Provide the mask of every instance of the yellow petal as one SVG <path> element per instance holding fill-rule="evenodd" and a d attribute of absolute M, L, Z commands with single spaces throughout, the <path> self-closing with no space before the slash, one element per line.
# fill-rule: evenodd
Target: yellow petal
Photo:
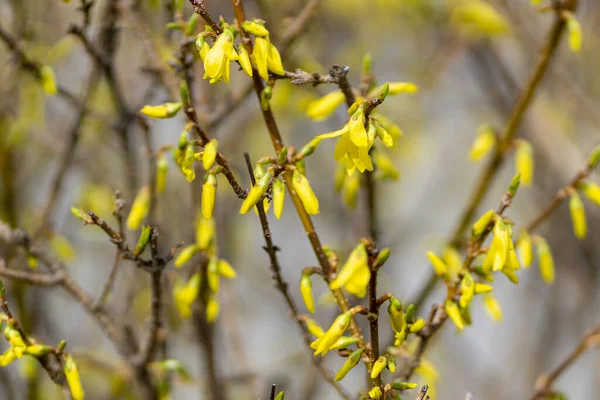
<path fill-rule="evenodd" d="M 309 103 L 307 107 L 306 113 L 308 117 L 312 119 L 317 121 L 322 120 L 328 117 L 344 102 L 345 98 L 343 93 L 339 90 L 330 93 L 320 98 Z M 318 137 L 326 138 L 323 134 Z M 327 136 L 330 137 L 336 137 L 334 136 Z"/>
<path fill-rule="evenodd" d="M 569 205 L 573 228 L 575 234 L 577 238 L 582 239 L 586 238 L 587 232 L 587 225 L 584 205 L 578 192 L 575 191 L 571 196 Z"/>
<path fill-rule="evenodd" d="M 300 198 L 303 204 L 305 209 L 309 214 L 314 215 L 319 214 L 319 204 L 318 200 L 305 176 L 301 174 L 296 170 L 293 174 L 292 184 L 294 189 Z"/>

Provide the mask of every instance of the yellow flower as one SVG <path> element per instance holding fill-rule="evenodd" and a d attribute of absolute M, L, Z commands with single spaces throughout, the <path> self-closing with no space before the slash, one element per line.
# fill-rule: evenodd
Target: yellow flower
<path fill-rule="evenodd" d="M 554 261 L 548 244 L 545 239 L 539 236 L 535 236 L 535 238 L 538 260 L 540 271 L 541 276 L 544 281 L 549 284 L 553 283 L 555 276 Z"/>
<path fill-rule="evenodd" d="M 130 212 L 127 219 L 127 225 L 128 229 L 133 230 L 138 229 L 149 211 L 150 205 L 150 195 L 151 197 L 150 189 L 147 185 L 141 188 L 133 202 Z"/>
<path fill-rule="evenodd" d="M 167 177 L 168 167 L 168 163 L 164 153 L 161 152 L 157 157 L 156 168 L 156 182 L 155 184 L 157 193 L 163 193 L 165 189 Z"/>
<path fill-rule="evenodd" d="M 314 193 L 308 181 L 305 176 L 301 174 L 298 170 L 295 170 L 293 174 L 292 181 L 292 185 L 297 194 L 302 202 L 305 209 L 308 214 L 315 215 L 319 213 L 319 204 L 318 199 Z"/>
<path fill-rule="evenodd" d="M 215 139 L 213 139 L 204 146 L 204 150 L 202 158 L 203 168 L 208 171 L 211 167 L 216 159 L 218 147 L 218 141 Z"/>
<path fill-rule="evenodd" d="M 509 26 L 505 19 L 490 5 L 484 2 L 477 0 L 471 0 L 467 2 L 463 2 L 452 11 L 451 22 L 466 34 L 477 36 L 492 36 L 502 34 L 508 31 Z"/>
<path fill-rule="evenodd" d="M 359 147 L 367 147 L 369 142 L 366 129 L 365 128 L 365 123 L 366 123 L 364 106 L 359 105 L 356 110 L 351 117 L 348 126 L 349 134 L 349 138 L 355 146 Z"/>
<path fill-rule="evenodd" d="M 496 144 L 496 135 L 492 128 L 488 125 L 482 125 L 478 130 L 478 134 L 472 146 L 470 153 L 470 159 L 473 161 L 478 161 L 484 157 L 493 149 Z"/>
<path fill-rule="evenodd" d="M 497 271 L 503 268 L 509 255 L 511 238 L 509 237 L 508 230 L 501 218 L 497 218 L 493 230 L 493 239 L 487 255 L 483 263 L 484 271 L 491 271 L 489 270 Z"/>
<path fill-rule="evenodd" d="M 368 393 L 369 397 L 372 399 L 378 400 L 381 398 L 382 394 L 381 388 L 378 386 L 374 386 Z"/>
<path fill-rule="evenodd" d="M 195 273 L 190 279 L 185 286 L 181 285 L 179 282 L 175 285 L 173 293 L 175 304 L 182 318 L 189 318 L 192 313 L 191 307 L 199 293 L 201 285 L 201 277 L 200 273 Z"/>
<path fill-rule="evenodd" d="M 195 160 L 194 146 L 190 145 L 186 145 L 182 161 L 179 165 L 181 170 L 184 175 L 187 182 L 192 182 L 195 178 L 195 171 L 193 167 L 193 164 Z"/>
<path fill-rule="evenodd" d="M 498 322 L 502 320 L 503 316 L 502 309 L 496 297 L 492 295 L 486 295 L 484 298 L 484 309 L 493 320 Z"/>
<path fill-rule="evenodd" d="M 397 95 L 403 93 L 414 93 L 418 92 L 418 88 L 415 84 L 407 82 L 392 82 L 388 84 L 389 88 L 388 91 L 388 95 Z M 367 98 L 371 98 L 376 96 L 382 92 L 383 86 L 378 86 L 369 91 Z"/>
<path fill-rule="evenodd" d="M 377 168 L 378 177 L 382 179 L 398 180 L 400 177 L 400 173 L 395 167 L 392 161 L 384 154 L 380 151 L 374 151 L 374 158 L 375 164 Z"/>
<path fill-rule="evenodd" d="M 278 179 L 273 183 L 273 195 L 274 213 L 276 218 L 280 220 L 281 214 L 282 216 L 284 206 L 286 190 L 284 183 Z"/>
<path fill-rule="evenodd" d="M 277 49 L 270 41 L 268 36 L 266 37 L 256 37 L 252 57 L 260 76 L 267 82 L 269 79 L 268 70 L 280 76 L 286 75 L 282 65 L 280 55 Z"/>
<path fill-rule="evenodd" d="M 84 392 L 81 383 L 77 366 L 76 365 L 72 356 L 68 354 L 65 358 L 63 368 L 67 382 L 74 400 L 84 400 Z"/>
<path fill-rule="evenodd" d="M 342 367 L 337 373 L 335 377 L 335 381 L 339 381 L 343 379 L 347 374 L 351 370 L 358 364 L 361 359 L 363 353 L 363 349 L 359 349 L 351 353 L 346 360 Z"/>
<path fill-rule="evenodd" d="M 450 300 L 446 300 L 444 308 L 449 317 L 459 330 L 463 330 L 465 323 L 459 309 L 457 304 Z"/>
<path fill-rule="evenodd" d="M 239 61 L 240 65 L 244 71 L 245 72 L 246 72 L 248 76 L 252 77 L 253 75 L 253 71 L 251 62 L 247 51 L 243 45 L 239 45 L 238 48 Z"/>
<path fill-rule="evenodd" d="M 248 212 L 256 203 L 258 203 L 266 192 L 269 186 L 271 180 L 273 176 L 273 170 L 268 169 L 266 173 L 261 176 L 257 176 L 258 181 L 256 183 L 250 190 L 246 198 L 243 202 L 240 209 L 240 214 L 244 214 Z"/>
<path fill-rule="evenodd" d="M 533 149 L 530 143 L 519 139 L 515 155 L 516 171 L 521 174 L 520 180 L 522 184 L 526 186 L 530 186 L 532 182 L 533 178 L 534 163 L 533 156 Z"/>
<path fill-rule="evenodd" d="M 448 272 L 448 266 L 434 253 L 430 251 L 428 251 L 427 256 L 431 263 L 436 274 L 437 275 L 441 277 L 445 276 Z"/>
<path fill-rule="evenodd" d="M 55 95 L 57 92 L 56 78 L 52 67 L 48 65 L 45 65 L 40 68 L 40 77 L 42 88 L 46 95 L 51 96 Z"/>
<path fill-rule="evenodd" d="M 600 205 L 600 186 L 597 184 L 593 182 L 585 182 L 581 187 L 582 191 L 587 198 L 597 204 Z"/>
<path fill-rule="evenodd" d="M 211 296 L 208 301 L 206 307 L 206 317 L 208 322 L 211 323 L 215 321 L 218 316 L 220 311 L 220 307 L 219 304 L 215 298 Z"/>
<path fill-rule="evenodd" d="M 459 300 L 459 304 L 461 308 L 466 308 L 470 303 L 475 293 L 475 282 L 471 274 L 467 272 L 463 278 L 460 285 L 461 295 Z"/>
<path fill-rule="evenodd" d="M 447 266 L 448 266 L 448 270 L 449 274 L 452 279 L 457 276 L 463 265 L 460 253 L 452 246 L 448 246 L 444 249 L 444 253 L 442 255 L 442 259 Z"/>
<path fill-rule="evenodd" d="M 205 78 L 210 78 L 210 83 L 213 84 L 222 80 L 229 84 L 230 70 L 230 61 L 238 60 L 238 56 L 233 46 L 233 34 L 229 28 L 225 28 L 222 34 L 219 35 L 212 48 L 207 52 L 204 60 Z"/>
<path fill-rule="evenodd" d="M 311 348 L 315 349 L 314 355 L 325 355 L 331 348 L 342 336 L 349 326 L 352 318 L 352 312 L 349 311 L 338 316 L 334 321 L 330 328 L 319 338 L 311 344 Z"/>
<path fill-rule="evenodd" d="M 344 102 L 345 98 L 344 94 L 339 90 L 330 93 L 320 98 L 309 103 L 307 107 L 306 113 L 308 117 L 312 119 L 317 121 L 322 120 L 328 117 Z"/>
<path fill-rule="evenodd" d="M 371 272 L 368 263 L 368 256 L 364 244 L 359 244 L 350 254 L 347 261 L 335 278 L 330 284 L 330 288 L 333 290 L 340 289 L 343 285 L 347 291 L 361 298 L 365 296 L 367 292 L 367 287 L 371 276 Z"/>
<path fill-rule="evenodd" d="M 475 285 L 475 294 L 482 294 L 491 292 L 493 289 L 494 288 L 490 285 L 483 283 L 476 282 Z"/>
<path fill-rule="evenodd" d="M 233 268 L 229 262 L 223 259 L 219 259 L 217 266 L 218 273 L 223 276 L 230 279 L 235 278 L 237 275 L 236 271 Z"/>
<path fill-rule="evenodd" d="M 242 29 L 246 32 L 252 35 L 259 37 L 264 37 L 269 35 L 269 31 L 264 27 L 264 21 L 253 19 L 255 20 L 245 21 L 242 24 Z"/>
<path fill-rule="evenodd" d="M 570 198 L 569 206 L 573 227 L 574 232 L 577 238 L 582 239 L 586 238 L 587 232 L 587 225 L 584 206 L 580 196 L 578 192 L 574 191 Z"/>
<path fill-rule="evenodd" d="M 208 250 L 214 240 L 215 236 L 215 224 L 213 219 L 205 219 L 202 215 L 198 220 L 196 231 L 196 244 L 200 250 Z"/>
<path fill-rule="evenodd" d="M 394 297 L 389 300 L 388 309 L 388 313 L 390 317 L 390 323 L 392 330 L 396 333 L 402 333 L 404 330 L 405 332 L 406 324 L 405 316 L 402 310 L 402 305 L 400 301 Z"/>
<path fill-rule="evenodd" d="M 219 261 L 217 257 L 213 256 L 209 260 L 207 268 L 207 279 L 208 285 L 212 293 L 218 293 L 220 284 L 218 267 Z"/>
<path fill-rule="evenodd" d="M 154 106 L 146 105 L 140 110 L 141 113 L 151 118 L 160 119 L 172 118 L 175 117 L 182 107 L 182 103 L 178 102 L 168 102 L 163 104 Z"/>
<path fill-rule="evenodd" d="M 307 328 L 309 332 L 313 335 L 318 338 L 324 335 L 324 331 L 320 325 L 316 322 L 310 318 L 306 318 L 305 323 L 306 321 Z"/>
<path fill-rule="evenodd" d="M 384 356 L 380 356 L 375 362 L 372 367 L 370 374 L 371 379 L 376 379 L 385 368 L 386 368 L 387 364 L 387 358 Z"/>
<path fill-rule="evenodd" d="M 358 197 L 358 194 L 360 190 L 360 184 L 361 180 L 359 174 L 352 173 L 352 175 L 345 179 L 345 183 L 343 187 L 343 198 L 345 203 L 349 208 L 354 209 L 356 205 L 356 201 Z"/>
<path fill-rule="evenodd" d="M 199 249 L 197 245 L 195 243 L 194 245 L 190 245 L 184 248 L 176 258 L 174 262 L 174 266 L 177 268 L 180 267 L 189 261 L 196 253 Z"/>
<path fill-rule="evenodd" d="M 569 44 L 570 48 L 573 52 L 577 53 L 581 50 L 582 42 L 582 34 L 581 27 L 579 23 L 575 17 L 571 14 L 567 19 L 567 27 L 569 35 Z"/>
<path fill-rule="evenodd" d="M 142 230 L 138 239 L 138 241 L 134 250 L 133 255 L 136 256 L 142 254 L 148 243 L 150 239 L 150 236 L 152 232 L 152 228 L 148 225 L 144 225 L 143 227 L 142 225 Z"/>
<path fill-rule="evenodd" d="M 304 302 L 306 307 L 309 312 L 314 314 L 315 310 L 313 293 L 312 288 L 312 283 L 309 275 L 305 274 L 302 274 L 300 282 L 300 291 Z"/>
<path fill-rule="evenodd" d="M 490 210 L 487 212 L 474 223 L 472 229 L 472 236 L 477 237 L 481 235 L 485 230 L 488 226 L 490 222 L 491 222 L 494 215 L 494 210 Z"/>
<path fill-rule="evenodd" d="M 410 328 L 410 332 L 412 333 L 416 333 L 420 331 L 421 329 L 425 327 L 426 323 L 426 321 L 422 318 L 418 318 L 416 321 L 411 324 Z"/>
<path fill-rule="evenodd" d="M 211 219 L 214 211 L 216 197 L 217 183 L 217 177 L 213 174 L 206 174 L 202 188 L 202 214 L 205 219 Z"/>

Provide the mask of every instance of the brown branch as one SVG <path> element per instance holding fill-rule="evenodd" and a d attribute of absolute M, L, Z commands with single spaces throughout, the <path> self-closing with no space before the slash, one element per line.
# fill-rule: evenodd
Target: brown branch
<path fill-rule="evenodd" d="M 531 400 L 535 400 L 544 397 L 551 392 L 551 388 L 554 382 L 571 366 L 588 350 L 597 346 L 600 344 L 600 324 L 598 324 L 588 332 L 587 332 L 579 345 L 570 352 L 566 358 L 547 374 L 539 377 L 536 383 L 536 392 L 531 396 Z"/>
<path fill-rule="evenodd" d="M 520 94 L 512 111 L 503 132 L 500 136 L 493 155 L 480 176 L 468 204 L 451 236 L 449 243 L 454 246 L 460 245 L 463 237 L 473 217 L 505 159 L 512 140 L 521 124 L 528 108 L 532 101 L 541 81 L 546 74 L 550 62 L 555 54 L 564 32 L 566 23 L 560 14 L 560 9 L 555 12 L 555 21 L 550 30 L 545 44 L 540 53 L 538 61 L 525 87 Z M 431 273 L 426 283 L 421 290 L 413 303 L 419 309 L 437 284 L 437 276 Z"/>

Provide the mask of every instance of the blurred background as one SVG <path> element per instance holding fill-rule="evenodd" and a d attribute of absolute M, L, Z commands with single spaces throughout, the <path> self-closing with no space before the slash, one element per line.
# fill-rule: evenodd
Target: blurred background
<path fill-rule="evenodd" d="M 314 2 L 314 13 L 303 32 L 282 54 L 285 69 L 327 73 L 333 64 L 349 65 L 349 82 L 359 87 L 363 55 L 370 51 L 377 81 L 406 81 L 419 85 L 419 93 L 388 98 L 379 110 L 402 128 L 404 135 L 390 154 L 402 176 L 396 181 L 377 181 L 377 217 L 380 227 L 378 247 L 390 247 L 392 256 L 381 273 L 380 293 L 392 292 L 405 303 L 415 299 L 431 273 L 426 250 L 441 251 L 455 228 L 484 164 L 469 161 L 469 151 L 480 125 L 489 124 L 502 130 L 519 92 L 531 72 L 553 20 L 551 13 L 539 13 L 528 1 L 486 0 L 506 24 L 490 32 L 452 18 L 456 7 L 469 1 L 449 0 L 245 0 L 247 17 L 264 18 L 276 44 L 303 8 Z M 59 86 L 85 102 L 92 112 L 79 120 L 77 107 L 64 96 L 45 96 L 37 80 L 22 67 L 4 39 L 0 47 L 0 219 L 12 226 L 32 230 L 47 204 L 63 153 L 76 129 L 79 141 L 49 217 L 51 234 L 66 238 L 75 253 L 61 254 L 74 278 L 93 298 L 99 294 L 113 262 L 114 246 L 97 227 L 85 227 L 68 211 L 72 205 L 91 209 L 111 222 L 112 196 L 117 189 L 129 204 L 148 176 L 146 141 L 139 125 L 127 121 L 114 103 L 106 78 L 95 78 L 94 65 L 78 38 L 67 33 L 71 24 L 83 25 L 80 1 L 38 0 L 0 0 L 0 25 L 32 60 L 53 66 Z M 499 276 L 493 288 L 505 315 L 501 323 L 489 319 L 480 302 L 473 309 L 473 326 L 460 333 L 448 325 L 434 339 L 425 356 L 440 372 L 436 387 L 438 399 L 463 399 L 468 391 L 477 399 L 528 398 L 534 391 L 536 377 L 559 363 L 599 319 L 600 208 L 586 201 L 589 230 L 586 240 L 578 240 L 573 234 L 567 205 L 560 207 L 538 232 L 549 241 L 556 262 L 556 282 L 549 287 L 540 277 L 537 266 L 519 271 L 518 286 Z M 299 331 L 272 279 L 258 217 L 238 214 L 239 202 L 225 180 L 220 179 L 215 213 L 221 255 L 237 270 L 237 279 L 224 281 L 219 298 L 221 313 L 212 330 L 215 373 L 226 389 L 220 398 L 267 399 L 272 382 L 291 399 L 337 399 L 336 393 L 317 375 Z M 600 83 L 597 72 L 600 61 L 600 3 L 590 0 L 581 0 L 577 14 L 583 33 L 582 51 L 574 54 L 564 39 L 517 135 L 533 144 L 535 164 L 534 185 L 521 189 L 507 214 L 519 227 L 528 223 L 577 172 L 600 139 Z M 133 110 L 171 100 L 179 82 L 170 68 L 182 37 L 164 26 L 173 19 L 172 3 L 167 0 L 116 1 L 119 15 L 114 57 L 114 75 L 127 105 Z M 83 383 L 89 399 L 125 398 L 118 353 L 87 314 L 58 288 L 18 287 L 9 285 L 9 299 L 33 336 L 51 344 L 66 339 L 82 370 Z M 249 186 L 242 152 L 248 151 L 253 160 L 274 154 L 254 93 L 217 121 L 214 117 L 247 90 L 248 76 L 232 68 L 231 84 L 209 85 L 201 79 L 204 68 L 197 62 L 193 92 L 208 135 L 219 140 L 219 147 L 240 181 Z M 334 140 L 325 141 L 308 160 L 306 174 L 320 201 L 321 213 L 313 219 L 322 242 L 339 250 L 342 260 L 367 232 L 365 199 L 361 193 L 355 209 L 349 209 L 334 188 Z M 293 86 L 284 80 L 275 86 L 272 106 L 286 144 L 300 147 L 319 134 L 339 129 L 348 117 L 344 107 L 324 121 L 314 122 L 305 115 L 307 103 L 336 89 L 330 86 Z M 156 217 L 163 250 L 179 241 L 194 242 L 193 220 L 199 207 L 203 170 L 198 168 L 195 182 L 188 184 L 169 156 L 170 168 L 165 192 L 158 197 Z M 205 346 L 192 322 L 182 319 L 169 308 L 167 355 L 185 363 L 194 381 L 174 385 L 173 399 L 210 398 Z M 318 264 L 289 198 L 281 220 L 268 215 L 289 290 L 305 314 L 298 288 L 301 268 Z M 150 315 L 149 277 L 124 261 L 120 268 L 115 292 L 109 301 L 120 314 L 140 328 Z M 34 380 L 36 365 L 23 360 L 0 371 L 0 399 L 60 398 L 61 394 L 41 370 L 35 393 L 25 382 Z M 597 398 L 600 391 L 599 356 L 590 351 L 562 376 L 555 386 L 573 398 Z M 182 115 L 172 120 L 150 122 L 151 148 L 176 144 L 186 121 Z M 513 156 L 508 157 L 476 214 L 496 208 L 514 173 Z M 336 313 L 323 283 L 314 281 L 318 322 L 328 327 Z M 93 1 L 87 35 L 97 41 L 108 0 Z M 353 394 L 365 389 L 364 370 L 357 367 L 341 384 Z M 229 1 L 205 0 L 206 7 L 213 16 L 234 20 Z M 420 315 L 425 315 L 430 304 L 444 300 L 445 292 L 440 286 L 428 298 Z M 26 268 L 26 256 L 18 252 L 10 258 L 10 268 Z M 343 360 L 331 354 L 323 361 L 331 371 L 339 369 Z M 385 343 L 393 336 L 383 312 L 381 333 Z M 129 310 L 123 308 L 128 292 L 134 297 Z M 184 272 L 168 268 L 169 279 Z M 0 256 L 7 257 L 10 249 L 0 247 Z M 193 8 L 185 2 L 186 18 Z"/>

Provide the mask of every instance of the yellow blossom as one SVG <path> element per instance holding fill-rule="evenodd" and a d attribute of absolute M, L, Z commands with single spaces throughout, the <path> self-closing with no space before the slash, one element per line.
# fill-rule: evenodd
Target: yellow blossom
<path fill-rule="evenodd" d="M 203 168 L 208 171 L 211 167 L 215 161 L 217 155 L 218 145 L 218 140 L 214 139 L 205 144 L 202 159 Z"/>
<path fill-rule="evenodd" d="M 448 272 L 448 266 L 434 253 L 430 251 L 428 251 L 427 256 L 431 263 L 436 274 L 437 275 L 443 277 L 444 275 L 445 277 Z"/>
<path fill-rule="evenodd" d="M 314 304 L 314 300 L 312 288 L 312 283 L 309 275 L 305 274 L 302 274 L 300 282 L 300 291 L 304 302 L 306 307 L 309 312 L 314 314 L 315 310 Z"/>
<path fill-rule="evenodd" d="M 337 373 L 335 377 L 335 381 L 339 381 L 343 379 L 347 374 L 351 370 L 358 364 L 361 359 L 363 353 L 363 349 L 359 349 L 351 353 L 346 360 L 342 367 Z"/>
<path fill-rule="evenodd" d="M 273 183 L 273 195 L 274 213 L 276 218 L 278 219 L 282 216 L 284 206 L 286 190 L 284 183 L 278 179 Z"/>
<path fill-rule="evenodd" d="M 367 287 L 371 276 L 371 272 L 368 263 L 368 257 L 364 244 L 359 244 L 350 254 L 347 261 L 339 272 L 334 280 L 330 284 L 330 288 L 334 290 L 343 287 L 349 292 L 361 298 L 365 296 L 367 292 Z"/>
<path fill-rule="evenodd" d="M 198 220 L 197 224 L 196 233 L 196 244 L 200 250 L 208 250 L 214 240 L 215 236 L 215 223 L 213 219 L 205 219 L 202 215 Z"/>
<path fill-rule="evenodd" d="M 337 341 L 341 338 L 343 334 L 349 327 L 353 315 L 350 311 L 338 316 L 334 321 L 330 328 L 319 338 L 312 343 L 311 344 L 311 348 L 315 349 L 314 355 L 325 355 Z"/>
<path fill-rule="evenodd" d="M 597 184 L 593 182 L 585 182 L 581 187 L 583 194 L 590 200 L 599 205 L 600 205 L 600 186 Z"/>
<path fill-rule="evenodd" d="M 211 323 L 215 321 L 218 316 L 220 311 L 220 307 L 219 304 L 215 298 L 211 296 L 208 301 L 206 305 L 206 318 L 209 323 Z"/>
<path fill-rule="evenodd" d="M 248 212 L 256 203 L 258 203 L 266 192 L 269 186 L 271 180 L 273 176 L 273 170 L 268 169 L 266 173 L 261 176 L 259 176 L 255 173 L 257 180 L 256 184 L 251 188 L 246 198 L 243 202 L 240 208 L 240 214 L 244 214 Z"/>
<path fill-rule="evenodd" d="M 368 393 L 369 397 L 372 399 L 378 400 L 381 398 L 382 394 L 381 388 L 378 386 L 374 386 Z"/>
<path fill-rule="evenodd" d="M 301 174 L 298 170 L 295 170 L 293 174 L 292 181 L 292 185 L 297 194 L 302 202 L 305 209 L 308 214 L 315 215 L 319 213 L 319 204 L 318 199 L 314 193 L 308 181 L 305 176 Z"/>
<path fill-rule="evenodd" d="M 231 279 L 236 277 L 237 275 L 236 271 L 233 268 L 229 262 L 223 259 L 219 259 L 217 265 L 217 270 L 219 274 L 227 278 Z"/>
<path fill-rule="evenodd" d="M 65 358 L 63 368 L 68 385 L 72 396 L 74 400 L 84 400 L 84 392 L 81 383 L 77 366 L 76 365 L 72 356 L 68 354 Z"/>
<path fill-rule="evenodd" d="M 459 300 L 459 304 L 461 308 L 466 308 L 470 303 L 475 293 L 475 282 L 472 275 L 467 272 L 463 278 L 460 285 L 461 295 Z"/>
<path fill-rule="evenodd" d="M 465 2 L 461 2 L 452 12 L 451 19 L 452 24 L 456 26 L 466 34 L 478 36 L 492 36 L 502 34 L 508 31 L 509 26 L 505 19 L 490 5 L 485 2 L 478 0 L 470 0 Z"/>
<path fill-rule="evenodd" d="M 398 180 L 400 177 L 400 173 L 395 167 L 392 161 L 384 154 L 380 151 L 374 151 L 374 160 L 377 167 L 377 173 L 379 178 L 382 179 Z"/>
<path fill-rule="evenodd" d="M 203 217 L 206 219 L 211 219 L 213 215 L 215 205 L 217 185 L 217 177 L 213 174 L 206 174 L 202 188 L 202 198 L 201 200 Z"/>
<path fill-rule="evenodd" d="M 535 236 L 535 238 L 538 260 L 540 271 L 541 276 L 544 281 L 549 284 L 553 283 L 555 276 L 554 261 L 548 244 L 545 239 L 539 236 Z"/>
<path fill-rule="evenodd" d="M 489 294 L 484 297 L 484 309 L 493 320 L 498 322 L 502 320 L 503 316 L 502 309 L 496 297 L 490 294 Z"/>
<path fill-rule="evenodd" d="M 306 113 L 308 117 L 312 119 L 317 121 L 322 120 L 328 117 L 344 102 L 345 98 L 344 94 L 341 91 L 337 90 L 309 103 L 307 107 Z"/>
<path fill-rule="evenodd" d="M 147 185 L 141 188 L 133 202 L 130 212 L 127 219 L 127 225 L 128 229 L 133 230 L 138 229 L 149 211 L 150 207 L 150 195 L 151 197 L 150 189 Z"/>
<path fill-rule="evenodd" d="M 253 72 L 252 65 L 250 59 L 250 58 L 246 49 L 243 45 L 239 45 L 241 46 L 238 46 L 238 51 L 239 61 L 240 65 L 246 74 L 251 77 L 253 76 Z"/>
<path fill-rule="evenodd" d="M 586 238 L 587 232 L 587 225 L 584 206 L 580 196 L 578 192 L 574 191 L 571 195 L 569 205 L 573 228 L 575 234 L 577 238 L 582 239 Z"/>
<path fill-rule="evenodd" d="M 521 260 L 521 261 L 525 267 L 531 266 L 533 258 L 533 251 L 532 240 L 530 236 L 528 230 L 522 229 L 519 233 L 518 241 L 517 242 L 517 246 Z"/>
<path fill-rule="evenodd" d="M 171 118 L 175 117 L 182 107 L 182 103 L 178 102 L 168 102 L 163 104 L 154 106 L 146 105 L 140 110 L 141 113 L 151 118 L 160 119 Z"/>
<path fill-rule="evenodd" d="M 213 84 L 222 80 L 229 84 L 230 70 L 230 61 L 238 60 L 238 56 L 233 46 L 233 34 L 229 28 L 225 28 L 219 36 L 211 49 L 207 52 L 204 60 L 205 78 L 210 78 L 210 83 Z"/>
<path fill-rule="evenodd" d="M 197 245 L 195 243 L 194 245 L 190 245 L 184 248 L 179 254 L 176 258 L 174 262 L 174 266 L 177 268 L 180 267 L 186 263 L 197 253 L 199 249 Z"/>
<path fill-rule="evenodd" d="M 387 358 L 384 356 L 380 356 L 375 362 L 372 367 L 370 374 L 371 379 L 376 379 L 385 368 L 386 368 L 387 364 Z"/>
<path fill-rule="evenodd" d="M 359 147 L 367 147 L 369 142 L 366 129 L 365 128 L 365 123 L 366 123 L 364 106 L 359 105 L 356 110 L 352 115 L 348 124 L 349 138 L 355 146 Z"/>
<path fill-rule="evenodd" d="M 345 178 L 345 183 L 343 187 L 343 198 L 345 203 L 349 208 L 354 209 L 356 205 L 356 201 L 358 197 L 358 194 L 360 190 L 360 182 L 361 184 L 360 174 L 354 173 L 346 179 Z"/>
<path fill-rule="evenodd" d="M 567 27 L 569 35 L 569 44 L 570 48 L 573 52 L 577 53 L 581 50 L 582 42 L 582 35 L 581 26 L 577 20 L 574 15 L 570 15 L 567 19 Z"/>
<path fill-rule="evenodd" d="M 42 88 L 46 95 L 51 96 L 55 95 L 57 92 L 56 78 L 52 67 L 48 65 L 45 65 L 40 68 L 40 77 Z"/>
<path fill-rule="evenodd" d="M 449 317 L 459 330 L 463 330 L 465 323 L 459 309 L 457 304 L 450 300 L 446 300 L 444 308 Z"/>
<path fill-rule="evenodd" d="M 200 273 L 195 273 L 184 286 L 177 282 L 173 290 L 174 301 L 178 311 L 182 318 L 188 318 L 191 316 L 192 312 L 191 308 L 199 293 L 201 285 L 201 277 Z"/>
<path fill-rule="evenodd" d="M 484 157 L 493 149 L 496 144 L 496 135 L 492 128 L 488 125 L 482 125 L 478 130 L 478 134 L 472 146 L 470 153 L 470 159 L 473 161 L 478 161 Z"/>
<path fill-rule="evenodd" d="M 260 76 L 267 82 L 269 79 L 268 70 L 280 76 L 286 75 L 281 62 L 281 57 L 277 49 L 270 41 L 268 36 L 266 37 L 256 37 L 252 57 Z"/>
<path fill-rule="evenodd" d="M 315 321 L 309 318 L 306 318 L 306 323 L 308 331 L 313 335 L 318 338 L 324 335 L 324 331 L 320 325 Z"/>
<path fill-rule="evenodd" d="M 515 155 L 515 159 L 516 171 L 521 174 L 520 179 L 521 183 L 526 186 L 530 186 L 533 180 L 534 163 L 533 156 L 533 149 L 530 143 L 519 139 Z"/>

